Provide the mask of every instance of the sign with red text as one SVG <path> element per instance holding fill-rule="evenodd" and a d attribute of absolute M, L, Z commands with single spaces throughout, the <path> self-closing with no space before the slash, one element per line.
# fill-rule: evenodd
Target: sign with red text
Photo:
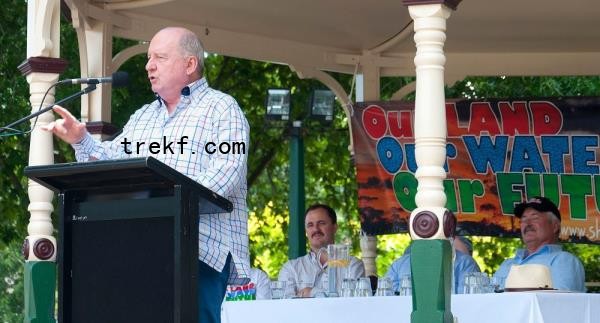
<path fill-rule="evenodd" d="M 447 133 L 445 168 L 447 176 L 443 183 L 447 199 L 446 207 L 458 216 L 460 234 L 494 236 L 520 236 L 520 221 L 513 216 L 514 206 L 525 199 L 538 195 L 546 196 L 557 203 L 562 215 L 561 239 L 576 242 L 600 243 L 600 168 L 599 164 L 600 98 L 572 98 L 518 100 L 456 101 L 446 103 Z M 388 234 L 408 231 L 408 221 L 411 211 L 416 208 L 415 199 L 417 188 L 414 131 L 414 107 L 412 103 L 394 102 L 369 102 L 355 105 L 352 121 L 358 188 L 358 201 L 362 229 L 369 234 Z"/>

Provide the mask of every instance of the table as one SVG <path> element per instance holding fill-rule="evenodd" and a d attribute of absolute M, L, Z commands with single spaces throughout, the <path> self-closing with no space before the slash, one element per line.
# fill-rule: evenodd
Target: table
<path fill-rule="evenodd" d="M 224 302 L 222 310 L 222 323 L 308 323 L 317 322 L 336 323 L 409 323 L 412 309 L 412 298 L 408 296 L 391 296 L 387 297 L 341 298 L 317 298 Z M 600 323 L 600 294 L 548 292 L 521 292 L 515 293 L 457 295 L 452 296 L 452 312 L 458 319 L 458 323 L 478 323 L 487 322 L 510 323 Z"/>

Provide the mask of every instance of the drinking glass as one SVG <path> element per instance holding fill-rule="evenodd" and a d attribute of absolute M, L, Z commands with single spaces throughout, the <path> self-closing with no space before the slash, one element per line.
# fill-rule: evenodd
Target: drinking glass
<path fill-rule="evenodd" d="M 474 294 L 476 291 L 477 282 L 477 278 L 472 272 L 470 273 L 466 273 L 464 276 L 464 287 L 463 293 L 466 294 Z"/>
<path fill-rule="evenodd" d="M 341 295 L 341 297 L 353 297 L 356 287 L 356 280 L 355 280 L 351 278 L 344 278 L 342 282 Z"/>
<path fill-rule="evenodd" d="M 494 276 L 490 278 L 490 293 L 497 292 L 501 291 L 504 287 L 504 279 L 499 277 Z"/>
<path fill-rule="evenodd" d="M 298 293 L 298 289 L 295 281 L 289 280 L 285 282 L 284 297 L 284 298 L 289 299 L 296 297 L 297 293 Z"/>
<path fill-rule="evenodd" d="M 286 282 L 284 281 L 271 281 L 270 285 L 271 289 L 271 298 L 274 299 L 282 299 L 285 297 L 286 291 Z"/>
<path fill-rule="evenodd" d="M 372 296 L 372 292 L 370 280 L 368 277 L 362 277 L 358 279 L 355 295 L 357 297 L 367 297 Z"/>
<path fill-rule="evenodd" d="M 489 289 L 490 282 L 487 274 L 479 272 L 473 272 L 465 274 L 464 279 L 464 294 L 477 294 L 486 293 Z"/>
<path fill-rule="evenodd" d="M 313 294 L 315 298 L 323 298 L 328 297 L 328 292 L 327 294 L 328 286 L 328 281 L 327 277 L 322 277 L 321 286 L 320 288 L 314 288 L 313 290 Z"/>
<path fill-rule="evenodd" d="M 481 291 L 483 293 L 485 293 L 489 291 L 491 286 L 491 282 L 490 278 L 487 273 L 483 272 L 480 273 L 481 285 L 482 286 Z"/>
<path fill-rule="evenodd" d="M 401 276 L 400 283 L 400 295 L 405 296 L 411 296 L 412 294 L 412 287 L 411 276 L 410 274 L 406 274 Z"/>
<path fill-rule="evenodd" d="M 313 283 L 308 281 L 299 281 L 297 285 L 296 290 L 295 296 L 300 297 L 310 297 L 310 295 L 305 294 L 301 294 L 305 288 L 313 288 Z"/>
<path fill-rule="evenodd" d="M 385 277 L 378 279 L 378 283 L 376 292 L 376 296 L 393 296 L 394 294 L 392 290 L 392 283 L 390 279 Z"/>

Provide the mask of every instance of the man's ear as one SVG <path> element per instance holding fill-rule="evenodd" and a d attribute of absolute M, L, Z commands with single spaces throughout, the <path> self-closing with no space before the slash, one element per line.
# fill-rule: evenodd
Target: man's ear
<path fill-rule="evenodd" d="M 198 58 L 195 56 L 188 56 L 187 58 L 186 73 L 189 75 L 191 75 L 195 73 L 198 69 L 198 63 L 199 65 Z"/>

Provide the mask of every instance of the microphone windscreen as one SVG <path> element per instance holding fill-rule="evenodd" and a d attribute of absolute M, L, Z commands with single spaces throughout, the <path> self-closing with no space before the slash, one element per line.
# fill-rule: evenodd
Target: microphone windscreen
<path fill-rule="evenodd" d="M 117 87 L 122 87 L 128 85 L 129 81 L 129 77 L 127 72 L 119 71 L 118 71 L 112 74 L 112 86 L 116 88 Z"/>

